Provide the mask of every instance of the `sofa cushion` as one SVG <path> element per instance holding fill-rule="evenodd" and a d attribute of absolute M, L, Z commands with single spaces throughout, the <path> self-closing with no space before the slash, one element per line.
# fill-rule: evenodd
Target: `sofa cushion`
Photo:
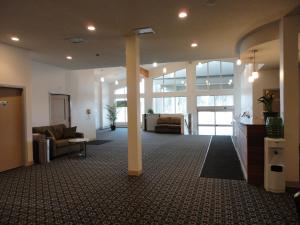
<path fill-rule="evenodd" d="M 46 129 L 48 130 L 45 132 L 46 137 L 50 137 L 54 139 L 55 139 L 55 135 L 53 133 L 50 129 Z"/>
<path fill-rule="evenodd" d="M 56 140 L 55 143 L 57 148 L 66 147 L 64 146 L 69 146 L 70 144 L 68 141 L 68 139 L 63 139 L 59 140 Z"/>
<path fill-rule="evenodd" d="M 180 125 L 181 124 L 181 120 L 180 117 L 170 117 L 169 122 L 170 120 L 170 124 Z"/>
<path fill-rule="evenodd" d="M 76 127 L 64 128 L 63 129 L 63 137 L 66 138 L 75 138 L 76 136 L 76 131 L 77 127 L 75 126 Z"/>
<path fill-rule="evenodd" d="M 159 117 L 157 120 L 157 124 L 169 124 L 170 122 L 170 117 Z"/>
<path fill-rule="evenodd" d="M 64 131 L 63 129 L 67 127 L 63 124 L 58 124 L 60 125 L 54 125 L 50 127 L 50 129 L 54 135 L 55 137 L 55 139 L 59 140 L 64 138 L 64 134 L 63 130 Z"/>

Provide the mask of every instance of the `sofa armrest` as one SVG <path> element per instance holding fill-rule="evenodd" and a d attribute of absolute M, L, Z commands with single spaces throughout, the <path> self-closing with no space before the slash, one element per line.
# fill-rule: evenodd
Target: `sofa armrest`
<path fill-rule="evenodd" d="M 84 134 L 82 133 L 76 132 L 75 136 L 77 137 L 75 138 L 84 138 Z"/>

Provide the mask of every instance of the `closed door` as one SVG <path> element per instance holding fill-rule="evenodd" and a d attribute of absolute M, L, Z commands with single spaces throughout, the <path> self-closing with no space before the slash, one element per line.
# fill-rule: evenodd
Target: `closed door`
<path fill-rule="evenodd" d="M 24 141 L 23 136 L 24 133 L 23 128 L 23 117 L 22 94 L 22 89 L 4 88 L 0 87 L 0 172 L 22 166 L 23 164 L 23 145 Z"/>
<path fill-rule="evenodd" d="M 70 125 L 70 104 L 69 97 L 68 95 L 64 95 L 52 94 L 50 96 L 50 125 L 63 124 L 65 124 L 68 128 Z"/>

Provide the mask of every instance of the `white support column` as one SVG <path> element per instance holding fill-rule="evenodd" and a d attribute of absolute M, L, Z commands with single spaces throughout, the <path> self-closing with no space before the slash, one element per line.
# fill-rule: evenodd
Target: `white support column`
<path fill-rule="evenodd" d="M 286 173 L 285 174 L 287 183 L 299 183 L 299 80 L 298 57 L 298 32 L 296 24 L 297 24 L 297 17 L 283 17 L 280 22 L 280 95 L 281 103 L 280 107 L 281 115 L 284 121 L 284 138 L 286 139 L 285 156 Z"/>
<path fill-rule="evenodd" d="M 197 134 L 198 130 L 197 119 L 197 102 L 196 85 L 196 68 L 197 62 L 187 63 L 187 112 L 192 114 L 192 132 L 193 134 Z"/>
<path fill-rule="evenodd" d="M 131 36 L 126 36 L 126 59 L 127 81 L 127 95 L 128 117 L 128 176 L 138 176 L 142 174 L 142 152 L 141 145 L 140 122 L 140 94 L 139 90 L 140 74 L 140 70 L 139 59 L 140 55 L 139 50 L 139 38 L 135 35 Z"/>

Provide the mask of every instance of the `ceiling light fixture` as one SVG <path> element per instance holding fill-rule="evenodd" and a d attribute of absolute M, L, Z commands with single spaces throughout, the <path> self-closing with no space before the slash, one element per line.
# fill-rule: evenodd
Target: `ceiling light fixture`
<path fill-rule="evenodd" d="M 96 29 L 96 27 L 92 25 L 88 25 L 87 28 L 89 31 L 95 31 Z"/>
<path fill-rule="evenodd" d="M 167 68 L 165 66 L 163 69 L 163 73 L 166 74 L 167 72 Z"/>
<path fill-rule="evenodd" d="M 157 67 L 158 66 L 157 62 L 153 62 L 153 67 Z"/>
<path fill-rule="evenodd" d="M 199 45 L 195 42 L 193 42 L 191 45 L 192 48 L 195 48 Z"/>
<path fill-rule="evenodd" d="M 115 85 L 118 85 L 119 83 L 117 79 L 115 82 Z"/>
<path fill-rule="evenodd" d="M 21 40 L 17 37 L 15 36 L 14 36 L 10 38 L 12 39 L 10 40 L 17 42 Z"/>
<path fill-rule="evenodd" d="M 105 81 L 104 77 L 101 77 L 100 80 L 102 83 Z"/>
<path fill-rule="evenodd" d="M 180 10 L 178 14 L 178 17 L 181 19 L 183 19 L 187 17 L 188 15 L 187 11 L 185 10 Z"/>
<path fill-rule="evenodd" d="M 242 63 L 241 59 L 239 57 L 236 62 L 236 65 L 240 66 Z"/>
<path fill-rule="evenodd" d="M 256 69 L 255 52 L 256 54 L 257 50 L 253 50 L 253 69 L 252 76 L 254 80 L 259 78 L 259 74 L 257 70 Z"/>
<path fill-rule="evenodd" d="M 248 78 L 248 82 L 251 83 L 253 83 L 255 79 L 254 78 L 253 76 L 249 76 Z"/>
<path fill-rule="evenodd" d="M 72 60 L 72 56 L 66 56 L 66 59 L 71 60 Z"/>

